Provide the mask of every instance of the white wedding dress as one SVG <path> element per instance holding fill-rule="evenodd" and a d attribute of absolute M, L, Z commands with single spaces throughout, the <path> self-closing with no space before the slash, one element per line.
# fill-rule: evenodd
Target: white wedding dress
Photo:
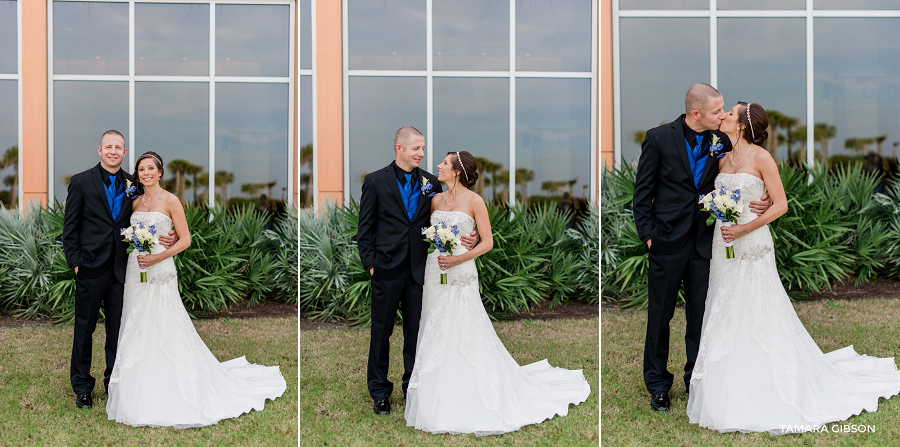
<path fill-rule="evenodd" d="M 108 419 L 134 426 L 169 426 L 184 428 L 211 425 L 223 419 L 236 417 L 253 409 L 260 411 L 264 409 L 265 399 L 275 399 L 284 393 L 287 385 L 277 366 L 265 366 L 248 363 L 244 356 L 221 363 L 212 354 L 197 333 L 184 307 L 180 296 L 174 259 L 168 258 L 148 268 L 146 283 L 140 283 L 136 249 L 128 258 L 123 308 L 117 355 L 110 382 L 107 406 Z M 131 220 L 132 225 L 142 221 L 146 226 L 155 225 L 159 233 L 166 234 L 173 228 L 171 218 L 159 212 L 133 212 Z M 150 250 L 155 253 L 165 250 L 161 245 Z"/>
<path fill-rule="evenodd" d="M 478 273 L 474 259 L 448 269 L 448 284 L 440 285 L 436 251 L 427 257 L 423 291 L 422 310 L 415 363 L 408 389 L 405 412 L 407 426 L 434 433 L 474 433 L 480 435 L 499 434 L 516 430 L 525 425 L 537 423 L 558 415 L 567 416 L 569 404 L 583 403 L 591 392 L 581 370 L 568 370 L 551 366 L 546 359 L 522 367 L 513 359 L 497 336 L 483 305 L 479 291 Z M 476 225 L 472 217 L 461 211 L 435 211 L 430 218 L 433 225 L 443 221 L 449 226 L 457 225 L 461 234 L 469 234 Z M 454 247 L 454 254 L 465 253 L 465 247 Z"/>
<path fill-rule="evenodd" d="M 764 432 L 779 434 L 816 430 L 827 423 L 844 420 L 863 411 L 877 411 L 879 397 L 889 397 L 900 393 L 900 374 L 892 358 L 878 358 L 857 354 L 851 345 L 824 355 L 798 318 L 780 280 L 776 266 L 773 241 L 768 226 L 764 226 L 736 240 L 734 244 L 734 258 L 727 260 L 718 220 L 714 239 L 707 297 L 698 358 L 692 373 L 687 411 L 691 423 L 719 431 Z M 765 191 L 764 181 L 753 175 L 720 173 L 715 182 L 716 188 L 740 189 L 745 205 L 737 223 L 743 224 L 758 217 L 749 210 L 749 202 L 762 196 Z"/>

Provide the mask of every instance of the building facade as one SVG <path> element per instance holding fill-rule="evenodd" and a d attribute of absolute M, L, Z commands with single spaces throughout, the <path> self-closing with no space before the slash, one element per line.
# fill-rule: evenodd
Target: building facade
<path fill-rule="evenodd" d="M 706 82 L 721 90 L 728 110 L 739 100 L 761 104 L 770 116 L 769 139 L 764 146 L 780 161 L 798 163 L 828 160 L 832 165 L 851 160 L 863 161 L 872 170 L 893 170 L 900 148 L 900 1 L 888 0 L 604 0 L 603 44 L 604 90 L 611 98 L 604 106 L 603 131 L 611 135 L 602 148 L 605 167 L 637 162 L 644 131 L 684 114 L 683 97 L 688 88 L 696 82 Z"/>
<path fill-rule="evenodd" d="M 479 161 L 481 177 L 473 189 L 488 200 L 539 203 L 572 203 L 581 208 L 596 199 L 599 186 L 598 114 L 599 3 L 591 0 L 536 1 L 412 0 L 300 0 L 299 125 L 299 198 L 301 206 L 314 207 L 326 202 L 344 203 L 359 199 L 363 176 L 393 161 L 393 132 L 407 124 L 421 130 L 426 140 L 426 156 L 420 167 L 436 173 L 436 167 L 450 151 L 469 150 Z"/>
<path fill-rule="evenodd" d="M 108 0 L 102 1 L 0 1 L 0 147 L 3 162 L 0 177 L 6 178 L 0 199 L 8 207 L 31 201 L 43 203 L 64 202 L 69 177 L 98 163 L 99 136 L 109 128 L 122 132 L 129 150 L 122 168 L 132 172 L 134 158 L 146 151 L 158 152 L 164 161 L 166 186 L 187 203 L 258 203 L 262 194 L 279 203 L 297 202 L 296 61 L 296 0 L 205 1 Z"/>

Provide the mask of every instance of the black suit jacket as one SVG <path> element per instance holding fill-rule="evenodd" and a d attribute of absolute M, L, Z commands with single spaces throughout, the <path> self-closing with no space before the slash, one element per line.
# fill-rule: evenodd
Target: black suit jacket
<path fill-rule="evenodd" d="M 707 213 L 702 214 L 699 224 L 694 226 L 700 206 L 698 202 L 701 194 L 706 194 L 714 189 L 714 181 L 718 171 L 718 159 L 707 156 L 706 166 L 698 188 L 695 184 L 690 166 L 682 123 L 685 115 L 681 115 L 678 119 L 670 123 L 648 130 L 643 144 L 637 171 L 633 201 L 634 220 L 639 237 L 645 242 L 652 238 L 652 250 L 664 254 L 673 254 L 680 250 L 690 238 L 693 227 L 696 234 L 696 245 L 699 253 L 706 258 L 711 258 L 713 227 L 705 224 Z M 723 132 L 709 130 L 703 143 L 708 146 L 711 133 L 717 135 L 723 144 L 726 151 L 731 149 L 730 139 Z"/>
<path fill-rule="evenodd" d="M 84 275 L 89 278 L 96 278 L 110 269 L 114 269 L 116 278 L 121 282 L 125 281 L 127 243 L 121 235 L 120 230 L 130 225 L 130 219 L 132 212 L 132 201 L 125 197 L 119 217 L 114 221 L 108 204 L 102 176 L 109 173 L 98 163 L 95 167 L 72 176 L 68 188 L 65 210 L 63 233 L 63 244 L 67 263 L 71 269 L 78 265 L 80 275 Z M 133 181 L 130 174 L 123 172 L 123 178 Z"/>
<path fill-rule="evenodd" d="M 418 284 L 424 284 L 424 264 L 426 259 L 428 246 L 421 232 L 423 227 L 430 226 L 431 199 L 421 194 L 421 182 L 415 186 L 415 194 L 420 194 L 418 207 L 411 223 L 407 214 L 394 169 L 395 161 L 389 165 L 369 174 L 365 177 L 362 187 L 357 238 L 358 248 L 362 264 L 366 269 L 374 267 L 374 275 L 387 279 L 393 279 L 408 270 Z M 432 192 L 438 193 L 442 191 L 440 183 L 435 176 L 422 169 L 416 168 L 420 179 L 427 179 L 433 186 Z"/>

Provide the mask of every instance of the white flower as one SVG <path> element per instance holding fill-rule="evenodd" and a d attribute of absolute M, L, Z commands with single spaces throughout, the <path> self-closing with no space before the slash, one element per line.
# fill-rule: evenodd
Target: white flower
<path fill-rule="evenodd" d="M 717 195 L 712 201 L 717 207 L 722 208 L 726 203 L 727 197 L 723 195 Z"/>
<path fill-rule="evenodd" d="M 729 198 L 726 201 L 726 206 L 730 209 L 735 209 L 737 204 L 733 199 Z"/>

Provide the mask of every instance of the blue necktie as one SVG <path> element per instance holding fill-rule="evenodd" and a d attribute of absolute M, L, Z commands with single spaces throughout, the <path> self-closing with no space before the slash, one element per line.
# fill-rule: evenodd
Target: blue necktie
<path fill-rule="evenodd" d="M 111 174 L 109 177 L 109 184 L 105 186 L 105 190 L 112 216 L 114 221 L 117 220 L 119 214 L 121 210 L 121 204 L 116 200 L 117 190 L 116 179 L 117 179 L 115 174 Z"/>
<path fill-rule="evenodd" d="M 696 147 L 692 147 L 692 152 L 695 160 L 699 161 L 703 154 L 703 147 L 702 143 L 703 139 L 703 135 L 699 133 L 696 137 Z"/>

